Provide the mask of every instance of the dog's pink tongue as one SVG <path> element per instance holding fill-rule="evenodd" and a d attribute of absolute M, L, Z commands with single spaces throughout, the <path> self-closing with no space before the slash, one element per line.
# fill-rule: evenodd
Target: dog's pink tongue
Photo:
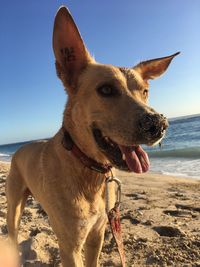
<path fill-rule="evenodd" d="M 147 153 L 143 150 L 141 146 L 133 146 L 131 147 L 123 146 L 119 145 L 121 152 L 125 155 L 125 159 L 128 166 L 131 171 L 138 173 L 147 172 L 149 168 L 150 164 L 149 159 Z"/>

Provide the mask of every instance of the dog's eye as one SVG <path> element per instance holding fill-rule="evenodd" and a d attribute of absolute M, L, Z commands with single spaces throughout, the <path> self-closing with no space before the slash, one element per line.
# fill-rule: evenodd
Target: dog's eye
<path fill-rule="evenodd" d="M 146 98 L 148 95 L 148 89 L 144 89 L 143 94 Z"/>
<path fill-rule="evenodd" d="M 119 94 L 118 90 L 114 87 L 110 85 L 102 85 L 104 86 L 99 86 L 101 87 L 97 88 L 97 91 L 101 96 L 106 97 L 114 96 L 118 94 Z"/>

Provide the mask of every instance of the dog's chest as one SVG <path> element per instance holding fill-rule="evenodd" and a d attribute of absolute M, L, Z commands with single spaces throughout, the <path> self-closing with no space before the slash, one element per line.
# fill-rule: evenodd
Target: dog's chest
<path fill-rule="evenodd" d="M 78 220 L 78 226 L 80 230 L 83 229 L 81 230 L 85 229 L 86 231 L 90 231 L 90 230 L 95 228 L 97 230 L 102 227 L 103 223 L 104 225 L 107 220 L 107 217 L 105 209 L 105 204 L 104 200 L 100 197 L 101 198 L 96 199 L 96 201 L 88 203 L 79 203 L 82 205 L 80 205 L 82 213 Z"/>
<path fill-rule="evenodd" d="M 91 214 L 86 218 L 80 218 L 78 221 L 78 225 L 80 230 L 87 229 L 87 231 L 93 230 L 93 229 L 97 231 L 107 222 L 107 216 L 105 211 L 101 211 L 103 212 L 95 214 Z"/>
<path fill-rule="evenodd" d="M 101 224 L 107 220 L 107 216 L 105 212 L 100 213 L 102 214 L 93 214 L 88 217 L 89 218 L 79 219 L 78 224 L 80 228 L 90 228 L 97 227 L 98 224 Z"/>

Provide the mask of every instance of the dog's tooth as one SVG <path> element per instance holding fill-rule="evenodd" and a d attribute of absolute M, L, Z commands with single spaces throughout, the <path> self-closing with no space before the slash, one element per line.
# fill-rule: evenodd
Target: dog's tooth
<path fill-rule="evenodd" d="M 121 159 L 126 160 L 125 154 L 123 152 L 122 157 L 123 158 Z"/>

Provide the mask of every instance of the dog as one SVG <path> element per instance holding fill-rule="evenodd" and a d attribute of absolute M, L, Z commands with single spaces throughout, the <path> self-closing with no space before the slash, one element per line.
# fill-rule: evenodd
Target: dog
<path fill-rule="evenodd" d="M 3 239 L 0 235 L 0 266 L 3 267 L 20 267 L 20 262 L 18 253 L 15 246 L 13 246 L 13 243 L 8 242 L 11 240 L 6 240 L 4 237 Z"/>
<path fill-rule="evenodd" d="M 8 235 L 16 244 L 20 219 L 28 196 L 32 195 L 39 201 L 49 217 L 50 223 L 58 239 L 62 265 L 66 267 L 83 267 L 81 252 L 84 247 L 85 259 L 85 267 L 98 267 L 98 261 L 103 242 L 107 218 L 105 210 L 105 181 L 107 174 L 114 168 L 126 171 L 140 173 L 148 171 L 149 167 L 149 161 L 147 153 L 142 149 L 141 144 L 152 145 L 159 142 L 163 137 L 168 126 L 167 120 L 164 116 L 148 106 L 149 85 L 148 81 L 158 77 L 165 72 L 171 61 L 178 53 L 165 57 L 144 61 L 131 68 L 125 68 L 97 63 L 86 48 L 76 25 L 70 13 L 66 7 L 62 6 L 58 11 L 55 18 L 53 34 L 53 48 L 55 56 L 57 74 L 63 84 L 68 96 L 68 100 L 64 112 L 62 126 L 53 138 L 46 141 L 37 142 L 26 145 L 18 150 L 12 158 L 11 167 L 6 184 L 6 192 L 8 205 L 7 218 Z M 112 208 L 115 202 L 115 189 L 112 182 L 109 186 L 110 204 Z"/>

